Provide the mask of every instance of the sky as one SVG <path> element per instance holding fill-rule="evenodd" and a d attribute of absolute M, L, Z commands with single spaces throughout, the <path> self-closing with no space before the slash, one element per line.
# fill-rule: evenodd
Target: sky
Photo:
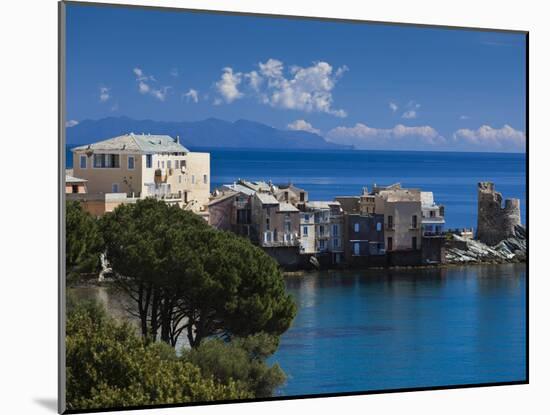
<path fill-rule="evenodd" d="M 213 117 L 230 121 L 245 119 L 259 122 L 281 129 L 295 129 L 315 132 L 331 142 L 369 149 L 524 152 L 526 139 L 525 34 L 511 33 L 265 17 L 226 15 L 132 8 L 117 8 L 69 4 L 67 8 L 67 128 L 85 120 L 117 116 L 164 121 L 196 121 Z"/>

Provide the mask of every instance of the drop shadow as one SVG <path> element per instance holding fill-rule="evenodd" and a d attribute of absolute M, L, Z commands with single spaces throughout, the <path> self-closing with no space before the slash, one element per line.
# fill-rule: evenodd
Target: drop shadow
<path fill-rule="evenodd" d="M 34 402 L 43 407 L 55 413 L 57 413 L 58 408 L 57 407 L 57 399 L 53 398 L 36 398 L 35 397 Z"/>

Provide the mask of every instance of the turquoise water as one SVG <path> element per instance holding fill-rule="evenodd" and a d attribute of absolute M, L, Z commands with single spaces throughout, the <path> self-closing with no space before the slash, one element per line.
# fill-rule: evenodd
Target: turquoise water
<path fill-rule="evenodd" d="M 275 183 L 287 183 L 291 181 L 309 191 L 310 200 L 332 200 L 335 196 L 360 194 L 364 186 L 370 186 L 374 183 L 385 184 L 400 182 L 405 186 L 415 187 L 434 192 L 437 202 L 446 205 L 447 227 L 475 227 L 477 219 L 477 182 L 482 181 L 493 181 L 505 197 L 512 197 L 521 199 L 522 218 L 525 222 L 526 172 L 525 154 L 481 153 L 407 152 L 383 151 L 317 151 L 295 150 L 291 151 L 192 149 L 211 152 L 211 163 L 212 189 L 224 183 L 231 183 L 239 178 L 254 180 L 271 180 Z M 72 166 L 71 152 L 67 150 L 67 166 Z"/>
<path fill-rule="evenodd" d="M 525 265 L 501 265 L 460 267 L 448 269 L 318 273 L 287 280 L 287 288 L 297 301 L 299 311 L 291 329 L 282 336 L 280 347 L 271 360 L 279 363 L 288 376 L 288 383 L 279 391 L 279 395 L 296 395 L 420 387 L 516 381 L 526 380 L 526 367 Z"/>

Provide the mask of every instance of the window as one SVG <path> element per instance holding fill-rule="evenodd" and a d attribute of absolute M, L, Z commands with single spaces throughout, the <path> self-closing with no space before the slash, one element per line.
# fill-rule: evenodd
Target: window
<path fill-rule="evenodd" d="M 393 216 L 388 216 L 388 229 L 393 229 L 394 225 L 393 224 Z"/>
<path fill-rule="evenodd" d="M 285 225 L 284 223 L 285 228 L 285 232 L 290 232 L 291 230 L 291 222 L 289 221 L 285 221 Z"/>
<path fill-rule="evenodd" d="M 288 191 L 285 191 L 284 194 L 285 201 L 289 202 L 288 201 L 289 199 L 289 195 Z"/>
<path fill-rule="evenodd" d="M 304 226 L 303 229 L 303 236 L 308 236 L 308 226 Z"/>
<path fill-rule="evenodd" d="M 381 222 L 377 222 L 376 227 L 377 232 L 381 232 L 382 228 L 382 224 Z"/>
<path fill-rule="evenodd" d="M 170 169 L 171 169 L 172 163 L 171 165 L 171 160 L 168 160 L 167 163 L 167 168 Z"/>
<path fill-rule="evenodd" d="M 176 160 L 175 163 L 175 168 L 178 169 L 180 168 L 179 161 L 180 160 Z"/>
<path fill-rule="evenodd" d="M 79 193 L 78 186 L 79 185 L 72 185 L 72 193 Z"/>
<path fill-rule="evenodd" d="M 135 160 L 133 156 L 128 156 L 128 168 L 129 170 L 133 170 L 135 166 Z"/>
<path fill-rule="evenodd" d="M 303 202 L 305 201 L 305 194 L 304 192 L 300 192 L 300 201 Z"/>
<path fill-rule="evenodd" d="M 112 186 L 112 193 L 118 193 L 119 191 L 119 187 L 118 183 L 113 183 Z"/>
<path fill-rule="evenodd" d="M 320 250 L 324 250 L 325 248 L 325 240 L 320 240 L 319 242 L 319 246 Z"/>
<path fill-rule="evenodd" d="M 309 222 L 309 214 L 305 214 L 304 216 L 304 220 L 305 222 Z"/>
<path fill-rule="evenodd" d="M 359 223 L 354 223 L 354 232 L 357 232 L 355 233 L 359 232 Z"/>
<path fill-rule="evenodd" d="M 321 225 L 320 224 L 319 229 L 320 236 L 324 236 L 324 227 L 325 226 Z"/>
<path fill-rule="evenodd" d="M 360 255 L 360 244 L 357 242 L 355 242 L 353 246 L 354 248 L 354 255 Z"/>
<path fill-rule="evenodd" d="M 338 233 L 338 226 L 337 224 L 333 224 L 332 229 L 333 236 L 334 235 L 338 235 L 339 231 Z"/>
<path fill-rule="evenodd" d="M 203 176 L 203 183 L 206 184 L 208 183 L 208 178 L 206 174 L 204 175 Z"/>
<path fill-rule="evenodd" d="M 146 168 L 151 168 L 152 166 L 152 154 L 147 154 L 146 157 Z"/>
<path fill-rule="evenodd" d="M 270 230 L 270 219 L 268 216 L 266 219 L 266 229 L 269 230 Z"/>
<path fill-rule="evenodd" d="M 335 248 L 339 248 L 339 239 L 333 239 L 333 247 Z"/>
<path fill-rule="evenodd" d="M 188 193 L 186 190 L 184 193 L 184 203 L 188 203 Z"/>
<path fill-rule="evenodd" d="M 415 250 L 417 249 L 417 237 L 412 237 L 412 249 Z"/>
<path fill-rule="evenodd" d="M 161 163 L 161 166 L 164 170 L 165 166 L 165 162 L 163 160 Z"/>
<path fill-rule="evenodd" d="M 415 229 L 417 228 L 417 215 L 413 215 L 412 218 L 412 228 Z"/>
<path fill-rule="evenodd" d="M 119 168 L 120 166 L 119 161 L 120 163 L 120 156 L 116 154 L 94 154 L 93 163 L 93 168 Z"/>
<path fill-rule="evenodd" d="M 82 169 L 86 169 L 87 167 L 87 156 L 83 155 L 80 155 L 80 168 Z"/>
<path fill-rule="evenodd" d="M 392 237 L 388 237 L 387 240 L 387 250 L 389 251 L 393 250 L 393 241 Z"/>

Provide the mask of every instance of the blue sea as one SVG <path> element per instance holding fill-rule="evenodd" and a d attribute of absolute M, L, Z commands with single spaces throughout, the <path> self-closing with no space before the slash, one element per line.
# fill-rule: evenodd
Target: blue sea
<path fill-rule="evenodd" d="M 212 190 L 223 183 L 231 183 L 239 178 L 254 180 L 271 180 L 275 183 L 293 183 L 308 190 L 310 200 L 331 200 L 336 196 L 359 195 L 365 186 L 371 188 L 372 184 L 390 184 L 399 182 L 406 187 L 417 187 L 434 193 L 437 203 L 445 205 L 447 227 L 475 227 L 477 219 L 477 182 L 482 181 L 493 181 L 505 198 L 512 197 L 521 199 L 522 219 L 525 223 L 526 177 L 526 154 L 425 152 L 369 151 L 350 150 L 346 151 L 320 151 L 298 150 L 287 151 L 269 150 L 227 150 L 200 148 L 192 151 L 207 151 L 211 153 L 211 176 Z M 72 154 L 67 147 L 67 166 L 72 167 Z"/>
<path fill-rule="evenodd" d="M 298 313 L 291 327 L 281 338 L 280 347 L 270 361 L 279 364 L 288 376 L 287 384 L 278 391 L 278 395 L 300 395 L 365 391 L 519 381 L 526 380 L 526 271 L 524 263 L 508 265 L 455 267 L 445 269 L 345 271 L 310 273 L 303 277 L 288 278 L 286 283 L 298 306 Z"/>

